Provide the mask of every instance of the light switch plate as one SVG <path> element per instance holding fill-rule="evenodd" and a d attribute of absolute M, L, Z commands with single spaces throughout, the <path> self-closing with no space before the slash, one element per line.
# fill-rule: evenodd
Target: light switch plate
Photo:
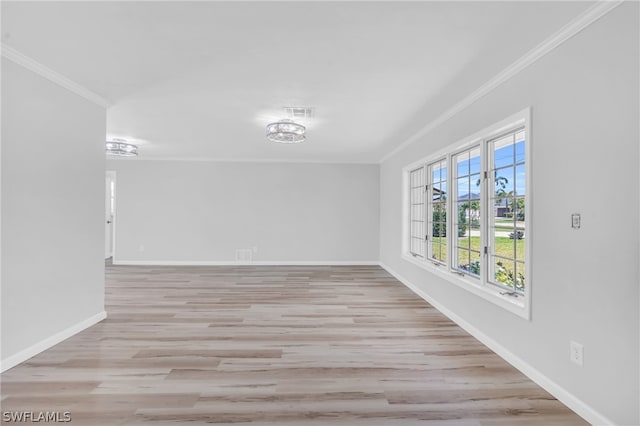
<path fill-rule="evenodd" d="M 579 213 L 573 213 L 571 216 L 571 218 L 572 228 L 576 229 L 580 229 L 581 225 L 581 217 Z"/>

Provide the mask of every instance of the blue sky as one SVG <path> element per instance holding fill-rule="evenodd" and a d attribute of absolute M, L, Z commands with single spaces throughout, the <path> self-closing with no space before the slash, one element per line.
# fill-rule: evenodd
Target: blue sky
<path fill-rule="evenodd" d="M 497 149 L 494 153 L 494 159 L 492 168 L 496 169 L 496 177 L 505 177 L 507 181 L 504 188 L 505 192 L 515 191 L 516 195 L 525 195 L 525 168 L 524 164 L 520 164 L 514 167 L 513 163 L 523 163 L 525 158 L 525 143 L 523 139 L 514 144 L 508 144 Z M 468 154 L 465 154 L 466 158 L 458 156 L 457 171 L 457 175 L 462 177 L 457 178 L 458 195 L 465 195 L 471 193 L 478 194 L 480 189 L 477 183 L 480 178 L 480 171 L 481 167 L 479 151 L 474 157 L 469 158 Z"/>

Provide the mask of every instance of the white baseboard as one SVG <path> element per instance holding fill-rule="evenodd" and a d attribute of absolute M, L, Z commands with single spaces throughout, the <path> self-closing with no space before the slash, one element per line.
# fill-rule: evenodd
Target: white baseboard
<path fill-rule="evenodd" d="M 106 311 L 103 311 L 51 336 L 15 354 L 4 359 L 0 363 L 0 372 L 3 372 L 27 360 L 57 344 L 95 324 L 101 321 L 107 317 Z"/>
<path fill-rule="evenodd" d="M 594 425 L 613 425 L 616 424 L 594 409 L 548 377 L 484 333 L 458 315 L 441 304 L 423 290 L 419 288 L 385 264 L 380 261 L 379 265 L 407 287 L 482 343 L 506 361 L 587 421 Z"/>
<path fill-rule="evenodd" d="M 113 265 L 128 265 L 151 266 L 232 266 L 245 265 L 268 266 L 339 266 L 343 265 L 360 266 L 375 266 L 379 265 L 379 261 L 363 261 L 359 260 L 349 261 L 262 261 L 197 261 L 159 260 L 123 260 L 117 259 L 113 261 Z"/>

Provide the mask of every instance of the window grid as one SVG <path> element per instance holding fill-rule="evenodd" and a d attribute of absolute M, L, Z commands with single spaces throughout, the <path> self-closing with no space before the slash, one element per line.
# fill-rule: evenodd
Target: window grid
<path fill-rule="evenodd" d="M 525 184 L 525 133 L 524 128 L 519 128 L 506 134 L 488 141 L 489 173 L 491 177 L 490 184 L 492 189 L 491 202 L 494 207 L 495 214 L 491 215 L 490 226 L 490 252 L 488 282 L 519 294 L 524 294 L 526 283 L 525 252 Z M 505 244 L 506 237 L 510 238 L 509 242 Z"/>
<path fill-rule="evenodd" d="M 445 158 L 433 163 L 428 166 L 428 173 L 429 183 L 427 189 L 428 199 L 428 214 L 427 212 L 428 223 L 427 230 L 429 234 L 428 256 L 434 263 L 439 264 L 446 265 L 447 259 L 447 158 Z"/>
<path fill-rule="evenodd" d="M 456 241 L 453 252 L 453 263 L 452 268 L 465 274 L 475 277 L 480 277 L 481 267 L 481 234 L 480 230 L 481 196 L 481 154 L 479 145 L 471 148 L 452 156 L 455 174 L 455 192 L 454 233 L 456 237 Z"/>
<path fill-rule="evenodd" d="M 425 239 L 424 214 L 425 192 L 425 167 L 420 167 L 410 172 L 410 253 L 415 256 L 424 258 L 425 252 Z"/>

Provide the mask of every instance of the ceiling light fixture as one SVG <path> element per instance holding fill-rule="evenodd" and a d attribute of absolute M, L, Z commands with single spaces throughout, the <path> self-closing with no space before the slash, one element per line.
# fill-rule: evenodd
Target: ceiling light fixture
<path fill-rule="evenodd" d="M 105 146 L 105 150 L 107 155 L 120 156 L 129 157 L 138 155 L 137 150 L 139 148 L 135 145 L 127 143 L 126 140 L 120 139 L 114 139 L 111 141 L 107 141 Z"/>
<path fill-rule="evenodd" d="M 268 140 L 273 142 L 293 144 L 303 142 L 306 138 L 305 133 L 306 129 L 303 125 L 296 123 L 292 120 L 288 119 L 283 119 L 277 122 L 271 123 L 266 126 L 266 135 Z"/>

